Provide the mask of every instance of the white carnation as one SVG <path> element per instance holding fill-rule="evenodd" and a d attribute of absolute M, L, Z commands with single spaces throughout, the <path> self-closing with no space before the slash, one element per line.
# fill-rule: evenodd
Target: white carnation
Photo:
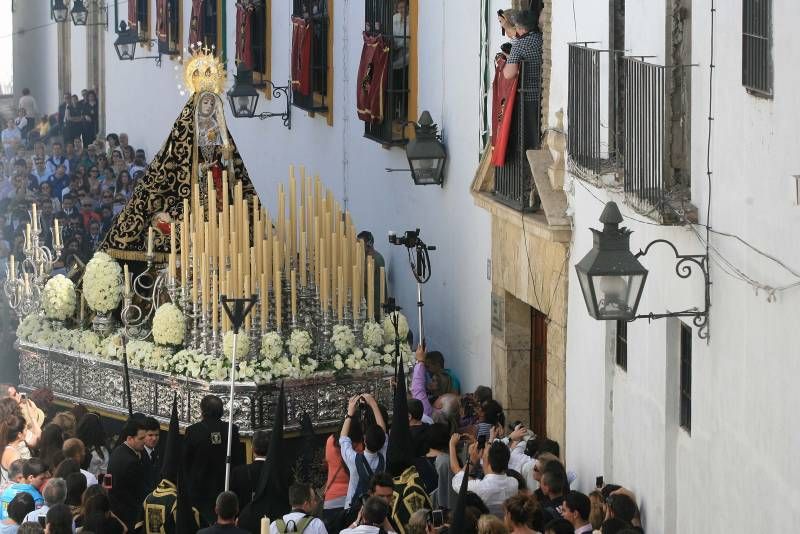
<path fill-rule="evenodd" d="M 371 322 L 366 322 L 363 328 L 363 337 L 365 345 L 373 348 L 380 347 L 384 341 L 384 329 L 380 324 L 370 321 Z"/>
<path fill-rule="evenodd" d="M 300 357 L 311 354 L 313 346 L 313 341 L 309 333 L 304 330 L 298 329 L 293 331 L 292 330 L 288 344 L 289 351 L 293 356 Z"/>
<path fill-rule="evenodd" d="M 337 352 L 342 353 L 346 353 L 352 350 L 355 345 L 355 336 L 350 328 L 344 325 L 335 325 L 333 328 L 332 336 L 331 340 Z"/>
<path fill-rule="evenodd" d="M 385 343 L 392 343 L 395 339 L 395 332 L 392 320 L 395 315 L 399 316 L 398 323 L 398 332 L 401 343 L 406 341 L 409 330 L 409 326 L 406 318 L 401 312 L 393 312 L 385 315 L 383 325 Z"/>
<path fill-rule="evenodd" d="M 281 336 L 276 332 L 268 332 L 262 339 L 262 347 L 261 354 L 267 358 L 267 360 L 272 361 L 276 360 L 283 355 L 284 345 Z"/>
<path fill-rule="evenodd" d="M 249 351 L 249 338 L 243 331 L 237 336 L 236 358 L 239 359 L 246 357 Z M 223 340 L 223 352 L 226 357 L 226 359 L 230 361 L 232 359 L 234 334 L 232 330 L 225 333 Z"/>

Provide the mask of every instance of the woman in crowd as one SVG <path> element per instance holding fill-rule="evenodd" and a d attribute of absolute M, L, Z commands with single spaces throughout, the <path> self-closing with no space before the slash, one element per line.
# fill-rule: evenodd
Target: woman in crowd
<path fill-rule="evenodd" d="M 509 531 L 500 519 L 492 515 L 485 515 L 480 517 L 478 524 L 478 534 L 509 534 Z"/>
<path fill-rule="evenodd" d="M 410 518 L 406 530 L 406 534 L 432 534 L 435 532 L 429 520 L 429 515 L 430 511 L 426 509 L 421 509 L 414 512 Z"/>
<path fill-rule="evenodd" d="M 325 444 L 325 459 L 328 474 L 324 494 L 323 519 L 328 528 L 339 524 L 344 511 L 350 476 L 349 470 L 342 457 L 338 438 L 338 434 L 331 434 Z M 358 452 L 363 452 L 364 448 L 363 441 L 363 428 L 353 420 L 349 435 L 353 444 L 353 448 Z"/>
<path fill-rule="evenodd" d="M 130 170 L 130 167 L 134 164 L 135 158 L 135 152 L 134 148 L 130 145 L 126 145 L 123 149 L 123 154 L 124 160 L 128 170 Z"/>
<path fill-rule="evenodd" d="M 99 478 L 99 475 L 107 472 L 108 463 L 110 456 L 110 452 L 108 448 L 106 435 L 101 423 L 99 415 L 95 413 L 88 413 L 81 420 L 77 428 L 77 436 L 84 444 L 86 448 L 86 458 L 87 466 L 82 467 Z"/>
<path fill-rule="evenodd" d="M 79 470 L 78 472 L 67 475 L 65 479 L 67 487 L 67 494 L 65 504 L 69 505 L 72 513 L 73 517 L 81 513 L 82 509 L 82 496 L 87 488 L 87 479 Z"/>
<path fill-rule="evenodd" d="M 520 494 L 509 498 L 504 503 L 504 522 L 510 534 L 532 534 L 536 531 L 531 526 L 542 528 L 539 524 L 542 520 L 539 511 L 539 504 L 533 497 Z"/>
<path fill-rule="evenodd" d="M 86 95 L 83 106 L 83 118 L 82 137 L 85 145 L 93 142 L 97 136 L 99 111 L 98 107 L 97 96 L 94 90 L 89 90 Z"/>
<path fill-rule="evenodd" d="M 52 419 L 52 423 L 58 425 L 63 430 L 63 438 L 64 440 L 75 437 L 76 425 L 76 418 L 71 412 L 65 411 L 56 414 Z"/>
<path fill-rule="evenodd" d="M 51 422 L 43 428 L 39 444 L 38 457 L 42 459 L 46 464 L 52 466 L 60 464 L 59 456 L 63 457 L 62 448 L 64 440 L 63 432 L 60 426 Z"/>
<path fill-rule="evenodd" d="M 123 170 L 118 173 L 115 190 L 116 198 L 122 197 L 126 203 L 133 191 L 134 186 L 129 172 L 127 170 Z"/>
<path fill-rule="evenodd" d="M 79 532 L 90 532 L 96 534 L 125 534 L 128 529 L 111 511 L 109 499 L 105 494 L 100 493 L 94 495 L 85 501 L 82 512 L 83 521 L 83 525 Z"/>
<path fill-rule="evenodd" d="M 26 424 L 24 419 L 15 415 L 7 415 L 0 425 L 0 436 L 2 448 L 2 456 L 0 462 L 0 484 L 5 484 L 9 482 L 8 473 L 11 463 L 19 459 L 27 459 L 31 458 L 31 454 L 24 439 L 24 433 Z"/>

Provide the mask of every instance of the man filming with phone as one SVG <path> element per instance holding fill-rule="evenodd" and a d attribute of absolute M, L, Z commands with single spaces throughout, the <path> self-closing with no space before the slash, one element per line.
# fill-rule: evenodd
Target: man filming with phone
<path fill-rule="evenodd" d="M 510 456 L 510 452 L 507 446 L 498 439 L 490 443 L 483 439 L 470 443 L 468 450 L 471 465 L 482 465 L 485 475 L 482 480 L 472 479 L 468 481 L 467 489 L 478 495 L 488 507 L 491 513 L 499 517 L 503 517 L 503 502 L 518 493 L 519 487 L 517 480 L 506 475 Z M 451 469 L 454 474 L 452 485 L 454 491 L 459 491 L 464 475 L 464 469 L 458 465 L 457 447 L 463 436 L 456 433 L 452 435 L 449 444 Z"/>
<path fill-rule="evenodd" d="M 386 432 L 386 424 L 376 400 L 371 394 L 354 395 L 348 402 L 348 409 L 339 439 L 341 450 L 341 454 L 350 473 L 349 485 L 344 509 L 349 509 L 355 505 L 356 500 L 366 493 L 370 478 L 376 473 L 386 470 L 386 453 L 388 445 L 388 438 Z M 370 410 L 375 422 L 364 427 L 365 452 L 356 452 L 349 436 L 352 420 L 357 414 L 359 407 L 366 410 Z"/>

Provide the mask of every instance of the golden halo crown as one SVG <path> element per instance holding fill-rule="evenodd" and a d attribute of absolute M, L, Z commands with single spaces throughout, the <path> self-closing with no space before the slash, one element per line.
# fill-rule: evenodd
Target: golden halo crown
<path fill-rule="evenodd" d="M 190 46 L 189 50 L 190 56 L 184 67 L 184 84 L 187 91 L 191 94 L 202 92 L 212 92 L 220 95 L 224 92 L 227 76 L 224 65 L 215 55 L 214 47 L 210 49 L 199 42 Z"/>

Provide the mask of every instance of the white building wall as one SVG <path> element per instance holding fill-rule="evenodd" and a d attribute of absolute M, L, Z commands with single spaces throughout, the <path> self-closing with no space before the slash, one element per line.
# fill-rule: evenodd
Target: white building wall
<path fill-rule="evenodd" d="M 318 174 L 352 213 L 358 227 L 372 230 L 377 248 L 386 258 L 391 288 L 414 325 L 416 291 L 404 249 L 387 245 L 387 230 L 402 231 L 420 227 L 424 241 L 439 247 L 431 255 L 434 276 L 424 288 L 427 346 L 442 350 L 448 362 L 460 376 L 465 389 L 489 382 L 489 317 L 491 284 L 487 277 L 487 260 L 490 256 L 490 225 L 488 213 L 474 206 L 468 189 L 478 163 L 479 28 L 481 14 L 477 3 L 466 8 L 462 1 L 420 2 L 419 29 L 419 112 L 427 108 L 443 131 L 449 155 L 445 187 L 415 187 L 408 173 L 385 173 L 385 168 L 409 168 L 403 149 L 386 150 L 362 137 L 363 125 L 355 114 L 355 80 L 361 52 L 364 2 L 336 0 L 333 16 L 334 52 L 334 122 L 331 128 L 319 114 L 315 119 L 294 107 L 291 132 L 283 127 L 279 118 L 265 121 L 228 118 L 228 124 L 262 200 L 274 211 L 274 192 L 278 182 L 287 180 L 289 165 L 305 165 L 308 172 Z M 150 157 L 159 149 L 186 98 L 178 93 L 178 84 L 182 82 L 181 63 L 165 57 L 161 70 L 150 60 L 119 62 L 113 49 L 113 33 L 106 39 L 107 132 L 127 131 L 133 145 L 144 148 Z M 272 2 L 272 79 L 280 86 L 289 79 L 290 25 L 291 2 Z M 73 86 L 85 70 L 85 51 L 73 36 Z M 233 2 L 228 2 L 227 37 L 229 56 L 234 52 L 235 12 Z M 262 100 L 258 110 L 282 110 L 285 100 Z M 191 4 L 184 0 L 183 34 L 186 38 Z M 137 50 L 137 55 L 148 55 L 147 51 Z"/>
<path fill-rule="evenodd" d="M 598 228 L 604 201 L 616 200 L 632 230 L 631 247 L 634 252 L 656 238 L 670 239 L 682 254 L 704 253 L 704 247 L 689 227 L 662 227 L 625 207 L 620 194 L 570 178 L 567 186 L 575 216 L 570 276 L 567 353 L 567 464 L 580 474 L 579 490 L 590 491 L 596 474 L 633 489 L 639 498 L 647 533 L 703 533 L 717 531 L 721 522 L 734 532 L 772 532 L 800 520 L 800 464 L 795 459 L 800 437 L 792 416 L 800 397 L 794 382 L 800 368 L 800 338 L 796 326 L 800 297 L 800 287 L 775 294 L 775 301 L 722 271 L 720 256 L 712 251 L 710 344 L 693 336 L 692 405 L 692 435 L 678 427 L 678 320 L 636 321 L 628 326 L 628 372 L 614 366 L 613 343 L 606 343 L 616 327 L 593 319 L 587 313 L 573 267 L 593 245 L 588 227 Z M 716 3 L 712 168 L 711 224 L 715 230 L 738 235 L 758 249 L 775 256 L 800 274 L 800 216 L 792 174 L 799 174 L 793 122 L 800 110 L 800 99 L 793 89 L 800 81 L 793 65 L 799 39 L 791 29 L 800 21 L 800 7 L 774 1 L 774 100 L 751 97 L 741 85 L 741 1 Z M 700 64 L 692 73 L 692 200 L 705 224 L 708 192 L 705 170 L 708 99 L 710 3 L 704 0 L 692 4 L 692 62 Z M 658 313 L 702 305 L 703 289 L 700 273 L 685 281 L 675 276 L 671 250 L 658 244 L 641 261 L 650 271 L 638 313 Z M 734 239 L 712 234 L 712 245 L 726 259 L 760 282 L 777 287 L 800 279 Z M 625 42 L 632 54 L 653 54 L 664 38 L 664 9 L 650 9 L 650 2 L 627 2 L 626 38 L 652 40 L 652 47 Z M 562 4 L 554 26 L 554 54 L 574 37 L 572 13 Z M 553 99 L 566 105 L 566 86 L 557 92 L 554 84 Z M 606 70 L 600 84 L 608 83 Z M 595 33 L 608 33 L 602 26 Z"/>
<path fill-rule="evenodd" d="M 58 85 L 57 38 L 56 24 L 50 19 L 49 2 L 42 1 L 16 2 L 13 20 L 13 42 L 14 89 L 17 100 L 21 95 L 22 89 L 28 87 L 36 99 L 40 112 L 55 113 L 60 102 Z"/>

